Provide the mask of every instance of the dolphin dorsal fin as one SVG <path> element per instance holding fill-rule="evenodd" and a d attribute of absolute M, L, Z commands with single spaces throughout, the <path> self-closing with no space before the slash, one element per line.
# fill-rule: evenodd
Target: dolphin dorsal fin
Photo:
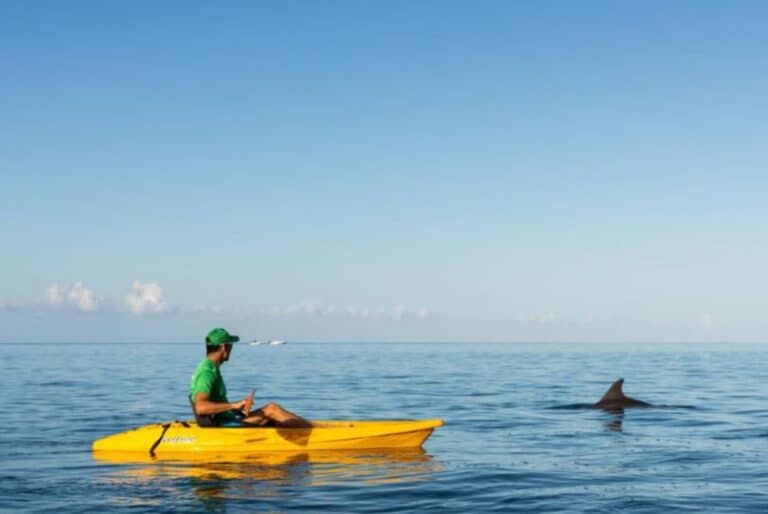
<path fill-rule="evenodd" d="M 620 399 L 625 397 L 622 388 L 623 388 L 624 378 L 620 378 L 614 382 L 609 388 L 600 400 L 600 401 L 607 400 L 615 400 Z"/>

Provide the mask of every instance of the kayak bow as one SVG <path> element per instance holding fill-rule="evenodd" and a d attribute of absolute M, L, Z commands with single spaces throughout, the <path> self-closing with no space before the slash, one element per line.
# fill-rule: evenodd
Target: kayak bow
<path fill-rule="evenodd" d="M 248 453 L 285 451 L 346 450 L 405 448 L 420 447 L 436 427 L 443 426 L 443 419 L 428 419 L 424 420 L 340 421 L 313 421 L 312 428 L 239 427 L 199 427 L 196 423 L 176 421 L 167 423 L 147 425 L 98 439 L 93 444 L 93 452 L 140 452 L 154 454 L 178 454 L 207 452 L 218 453 Z"/>

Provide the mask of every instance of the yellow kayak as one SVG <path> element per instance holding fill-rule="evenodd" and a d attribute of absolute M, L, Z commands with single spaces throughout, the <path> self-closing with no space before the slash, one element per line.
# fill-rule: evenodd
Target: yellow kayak
<path fill-rule="evenodd" d="M 410 448 L 420 447 L 436 427 L 443 426 L 443 419 L 428 419 L 424 420 L 351 421 L 313 421 L 312 428 L 237 427 L 199 427 L 195 422 L 177 421 L 147 425 L 96 440 L 93 444 L 93 452 L 139 452 L 154 455 L 168 455 L 198 453 L 250 453 L 286 451 L 347 450 Z"/>

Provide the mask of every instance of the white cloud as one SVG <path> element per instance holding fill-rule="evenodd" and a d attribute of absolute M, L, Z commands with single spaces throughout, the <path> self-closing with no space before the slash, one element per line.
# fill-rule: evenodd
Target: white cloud
<path fill-rule="evenodd" d="M 142 283 L 138 281 L 134 281 L 132 285 L 132 291 L 124 297 L 125 303 L 131 312 L 135 314 L 152 313 L 160 313 L 168 310 L 168 305 L 161 287 L 155 283 Z"/>
<path fill-rule="evenodd" d="M 62 290 L 58 284 L 52 284 L 46 291 L 46 300 L 48 304 L 53 305 L 60 305 L 63 301 L 63 294 Z"/>
<path fill-rule="evenodd" d="M 404 304 L 399 304 L 394 307 L 389 313 L 389 317 L 393 319 L 402 319 L 407 312 L 407 308 Z"/>
<path fill-rule="evenodd" d="M 93 291 L 85 286 L 82 282 L 76 282 L 70 289 L 67 294 L 67 299 L 78 309 L 82 311 L 92 311 L 97 309 L 98 303 Z"/>
<path fill-rule="evenodd" d="M 275 307 L 269 310 L 267 314 L 280 317 L 300 316 L 313 317 L 322 317 L 335 316 L 341 314 L 341 311 L 335 307 L 324 305 L 318 302 L 310 301 L 303 301 L 296 304 L 285 307 Z"/>
<path fill-rule="evenodd" d="M 705 313 L 700 316 L 699 323 L 702 328 L 707 331 L 712 330 L 714 323 L 712 315 L 709 313 Z"/>
<path fill-rule="evenodd" d="M 19 311 L 24 310 L 28 307 L 25 304 L 17 302 L 11 301 L 0 301 L 0 311 Z"/>
<path fill-rule="evenodd" d="M 563 322 L 553 312 L 546 312 L 544 313 L 520 313 L 513 317 L 512 320 L 518 322 L 546 324 L 553 324 Z M 593 322 L 595 318 L 591 317 L 587 317 L 586 322 Z"/>
<path fill-rule="evenodd" d="M 224 312 L 224 309 L 220 306 L 216 305 L 200 304 L 195 304 L 190 308 L 191 312 L 196 313 L 201 313 L 220 314 Z"/>
<path fill-rule="evenodd" d="M 264 312 L 265 315 L 277 317 L 329 317 L 355 319 L 388 319 L 392 320 L 415 319 L 427 319 L 430 315 L 429 311 L 423 308 L 414 310 L 410 309 L 404 304 L 400 304 L 388 309 L 357 308 L 353 307 L 342 308 L 313 301 L 304 301 L 285 307 L 274 307 Z"/>
<path fill-rule="evenodd" d="M 45 298 L 46 303 L 53 306 L 58 306 L 64 304 L 65 300 L 77 309 L 86 312 L 94 311 L 98 309 L 99 301 L 93 290 L 89 288 L 79 281 L 70 286 L 61 286 L 58 284 L 53 284 L 46 289 Z"/>

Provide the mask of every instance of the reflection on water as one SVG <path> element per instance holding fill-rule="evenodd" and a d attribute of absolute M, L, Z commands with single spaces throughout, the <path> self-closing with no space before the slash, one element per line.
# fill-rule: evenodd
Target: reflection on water
<path fill-rule="evenodd" d="M 372 486 L 376 485 L 430 480 L 433 473 L 441 470 L 441 465 L 422 449 L 400 450 L 334 451 L 296 453 L 282 452 L 240 455 L 204 455 L 154 458 L 144 454 L 111 452 L 94 452 L 94 458 L 101 463 L 114 465 L 105 470 L 98 482 L 121 486 L 151 483 L 156 487 L 164 482 L 188 480 L 199 498 L 236 499 L 273 497 L 286 486 L 310 487 L 348 484 L 352 481 Z"/>
<path fill-rule="evenodd" d="M 612 415 L 610 419 L 606 421 L 604 425 L 608 430 L 618 432 L 622 432 L 622 428 L 624 419 L 624 409 L 618 409 L 610 412 Z"/>

